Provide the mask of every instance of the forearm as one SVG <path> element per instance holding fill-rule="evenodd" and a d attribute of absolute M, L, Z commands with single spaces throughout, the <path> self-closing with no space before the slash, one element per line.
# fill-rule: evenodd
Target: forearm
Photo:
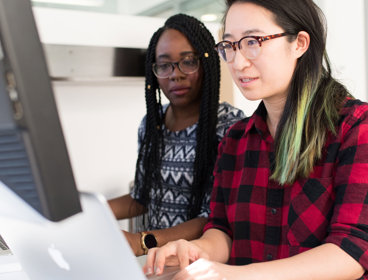
<path fill-rule="evenodd" d="M 329 243 L 317 247 L 292 257 L 268 262 L 256 263 L 242 267 L 234 270 L 236 277 L 233 279 L 244 279 L 244 276 L 250 275 L 250 279 L 261 279 L 287 280 L 289 279 L 308 280 L 319 279 L 317 280 L 328 279 L 334 280 L 345 279 L 357 279 L 363 275 L 364 271 L 361 265 L 345 252 L 334 244 Z"/>
<path fill-rule="evenodd" d="M 209 257 L 211 261 L 221 262 L 222 263 L 226 263 L 230 256 L 231 247 L 232 241 L 230 237 L 225 233 L 217 229 L 208 229 L 203 235 L 200 239 L 193 241 L 196 245 L 202 249 Z"/>
<path fill-rule="evenodd" d="M 171 241 L 180 240 L 178 239 L 192 240 L 200 237 L 202 233 L 203 228 L 207 221 L 207 218 L 195 218 L 190 220 L 173 227 L 168 228 L 164 229 L 148 231 L 154 234 L 156 238 L 157 242 L 157 247 L 160 247 Z M 145 254 L 141 246 L 141 233 L 128 233 L 126 235 L 133 250 L 136 255 L 139 256 Z"/>
<path fill-rule="evenodd" d="M 126 194 L 126 195 L 115 198 L 108 201 L 108 203 L 112 211 L 117 219 L 124 219 L 138 216 L 139 215 L 143 214 L 147 211 L 145 207 L 139 203 L 128 194 Z"/>
<path fill-rule="evenodd" d="M 159 230 L 149 231 L 154 234 L 157 240 L 158 248 L 164 245 L 170 241 L 172 241 L 180 239 L 191 240 L 199 238 L 202 234 L 203 228 L 207 221 L 207 218 L 196 218 L 189 220 L 176 226 L 165 229 Z"/>

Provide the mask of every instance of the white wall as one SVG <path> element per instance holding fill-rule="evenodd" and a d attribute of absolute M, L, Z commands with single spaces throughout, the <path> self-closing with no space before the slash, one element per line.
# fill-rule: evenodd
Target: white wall
<path fill-rule="evenodd" d="M 347 87 L 356 98 L 367 101 L 367 57 L 366 48 L 367 32 L 365 24 L 365 12 L 364 5 L 366 0 L 319 0 L 318 3 L 324 12 L 327 20 L 328 31 L 327 42 L 327 49 L 333 69 L 334 76 L 347 86 Z"/>
<path fill-rule="evenodd" d="M 68 10 L 34 7 L 33 9 L 36 20 L 39 33 L 43 43 L 54 44 L 80 45 L 95 46 L 106 46 L 125 47 L 146 48 L 153 32 L 163 24 L 164 19 L 147 17 L 138 17 L 126 15 L 109 14 Z"/>
<path fill-rule="evenodd" d="M 67 144 L 78 188 L 82 190 L 102 192 L 107 197 L 113 197 L 127 192 L 128 183 L 134 176 L 137 147 L 137 128 L 142 117 L 145 113 L 145 104 L 143 91 L 144 83 L 143 78 L 130 79 L 113 81 L 75 82 L 54 82 L 55 94 Z"/>

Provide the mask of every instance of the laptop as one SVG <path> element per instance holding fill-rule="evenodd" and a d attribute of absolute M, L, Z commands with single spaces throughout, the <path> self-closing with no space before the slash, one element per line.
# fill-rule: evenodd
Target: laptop
<path fill-rule="evenodd" d="M 104 197 L 100 194 L 83 192 L 79 194 L 83 211 L 59 222 L 52 222 L 42 216 L 10 190 L 0 180 L 0 233 L 26 273 L 30 280 L 99 280 L 106 279 L 110 280 L 125 279 L 143 280 L 148 279 L 171 279 L 178 269 L 169 269 L 161 276 L 146 277 L 143 273 L 142 269 L 120 229 Z"/>

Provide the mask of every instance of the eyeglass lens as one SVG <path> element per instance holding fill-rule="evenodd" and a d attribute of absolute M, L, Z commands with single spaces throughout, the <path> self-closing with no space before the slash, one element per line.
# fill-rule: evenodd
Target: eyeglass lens
<path fill-rule="evenodd" d="M 252 59 L 256 58 L 259 54 L 261 49 L 259 42 L 254 38 L 248 37 L 250 38 L 244 37 L 238 42 L 234 42 L 235 46 L 237 46 L 242 55 L 249 59 Z M 235 56 L 235 51 L 231 42 L 223 41 L 218 44 L 217 49 L 219 53 L 224 60 L 225 61 L 229 62 L 233 60 Z"/>
<path fill-rule="evenodd" d="M 271 35 L 263 36 L 246 36 L 242 38 L 237 42 L 223 41 L 219 43 L 215 46 L 216 49 L 220 55 L 226 62 L 230 62 L 234 59 L 235 55 L 236 48 L 237 46 L 242 55 L 249 59 L 254 59 L 260 54 L 261 48 L 261 42 L 278 38 L 289 35 L 296 35 L 288 32 L 282 32 L 284 33 L 279 33 Z"/>
<path fill-rule="evenodd" d="M 166 78 L 170 76 L 173 72 L 175 68 L 176 65 L 182 73 L 187 74 L 191 74 L 195 72 L 199 69 L 199 60 L 197 57 L 193 56 L 189 56 L 184 58 L 178 62 L 157 63 L 153 64 L 153 70 L 156 76 L 160 78 Z"/>

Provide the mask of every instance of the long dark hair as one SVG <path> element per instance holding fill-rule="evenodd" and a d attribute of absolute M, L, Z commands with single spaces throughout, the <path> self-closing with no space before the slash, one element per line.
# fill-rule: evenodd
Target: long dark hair
<path fill-rule="evenodd" d="M 294 182 L 297 178 L 306 177 L 311 173 L 317 160 L 321 158 L 323 145 L 329 132 L 335 133 L 335 128 L 339 118 L 339 111 L 346 96 L 350 96 L 346 88 L 332 77 L 329 60 L 326 51 L 326 22 L 323 14 L 319 7 L 311 0 L 226 0 L 228 10 L 233 3 L 242 3 L 249 2 L 260 6 L 272 12 L 276 23 L 290 34 L 296 34 L 288 37 L 289 41 L 293 41 L 301 30 L 308 33 L 310 37 L 310 44 L 308 49 L 298 60 L 291 83 L 284 110 L 277 129 L 275 140 L 275 167 L 271 178 L 282 184 L 289 184 Z"/>
<path fill-rule="evenodd" d="M 202 201 L 207 190 L 212 173 L 217 151 L 217 140 L 216 133 L 217 115 L 219 99 L 219 90 L 220 70 L 219 59 L 214 49 L 214 38 L 204 24 L 195 18 L 184 14 L 178 14 L 168 18 L 163 27 L 159 28 L 153 35 L 150 41 L 146 56 L 145 71 L 146 82 L 145 87 L 146 108 L 147 110 L 145 135 L 140 147 L 139 155 L 136 165 L 136 184 L 138 176 L 138 169 L 142 167 L 143 179 L 142 181 L 141 196 L 146 206 L 151 201 L 150 192 L 150 188 L 155 188 L 158 192 L 162 191 L 161 162 L 164 147 L 162 125 L 164 121 L 161 100 L 161 94 L 157 79 L 152 71 L 152 65 L 155 61 L 155 55 L 157 42 L 164 31 L 168 29 L 174 29 L 182 33 L 189 41 L 200 58 L 203 75 L 201 94 L 200 114 L 197 125 L 196 136 L 197 141 L 194 168 L 194 176 L 191 191 L 191 199 L 188 208 L 188 219 L 196 217 L 199 213 Z M 162 197 L 162 195 L 157 195 L 157 201 L 154 201 L 155 205 L 160 205 Z M 158 217 L 159 213 L 154 213 Z"/>

